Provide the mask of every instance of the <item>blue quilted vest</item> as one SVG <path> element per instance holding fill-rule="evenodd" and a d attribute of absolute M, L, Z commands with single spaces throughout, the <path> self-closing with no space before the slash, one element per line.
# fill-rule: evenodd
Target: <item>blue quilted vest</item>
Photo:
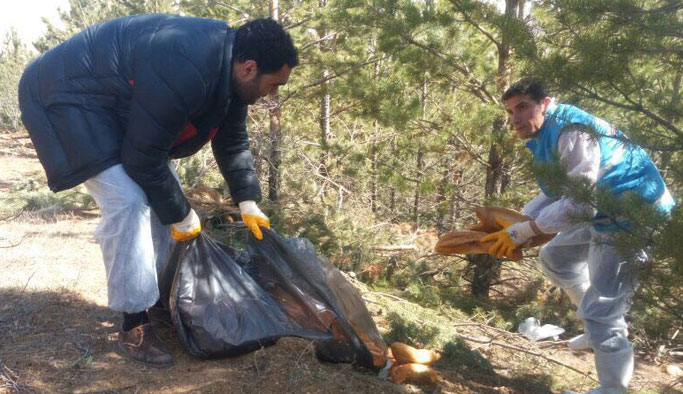
<path fill-rule="evenodd" d="M 629 143 L 627 137 L 612 125 L 574 106 L 562 104 L 552 105 L 547 110 L 544 122 L 536 137 L 525 143 L 534 155 L 534 164 L 557 163 L 559 136 L 566 126 L 577 124 L 586 126 L 596 134 L 600 149 L 600 168 L 597 183 L 597 187 L 605 187 L 617 197 L 628 191 L 635 193 L 648 203 L 655 204 L 663 213 L 669 213 L 675 205 L 657 168 L 644 150 L 635 144 Z M 594 219 L 594 226 L 599 231 L 615 230 L 619 228 L 609 223 L 606 215 L 598 211 Z M 538 179 L 539 185 L 545 194 L 555 198 L 559 197 L 545 186 L 542 180 Z"/>

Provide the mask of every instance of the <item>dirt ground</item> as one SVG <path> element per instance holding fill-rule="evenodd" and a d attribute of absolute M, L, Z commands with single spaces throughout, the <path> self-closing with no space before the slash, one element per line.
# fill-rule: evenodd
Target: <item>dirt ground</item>
<path fill-rule="evenodd" d="M 378 378 L 375 373 L 359 370 L 350 365 L 321 363 L 316 358 L 310 341 L 285 337 L 275 345 L 238 358 L 207 360 L 193 358 L 186 353 L 168 327 L 158 326 L 158 333 L 168 345 L 176 363 L 162 370 L 126 360 L 117 350 L 116 339 L 121 322 L 120 316 L 107 308 L 106 278 L 99 249 L 92 236 L 98 221 L 98 211 L 64 211 L 47 208 L 40 210 L 20 213 L 9 205 L 18 187 L 32 182 L 44 189 L 45 177 L 25 134 L 0 134 L 0 207 L 0 265 L 0 392 L 73 393 L 350 393 L 556 393 L 563 389 L 587 390 L 596 384 L 591 353 L 573 354 L 561 343 L 532 343 L 517 335 L 467 321 L 451 322 L 471 349 L 489 362 L 493 369 L 483 370 L 466 363 L 435 365 L 442 378 L 435 386 L 396 385 Z M 683 392 L 675 377 L 665 372 L 666 365 L 658 365 L 643 357 L 638 357 L 631 391 L 635 393 Z M 381 294 L 365 293 L 370 309 L 381 327 L 389 308 Z M 402 301 L 402 307 L 420 308 Z"/>

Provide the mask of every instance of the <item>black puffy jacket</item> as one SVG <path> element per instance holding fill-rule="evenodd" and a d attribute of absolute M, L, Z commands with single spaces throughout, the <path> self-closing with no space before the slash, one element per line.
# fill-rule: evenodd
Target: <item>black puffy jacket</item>
<path fill-rule="evenodd" d="M 46 172 L 50 188 L 55 192 L 74 187 L 111 166 L 121 163 L 130 177 L 143 189 L 153 210 L 165 225 L 180 221 L 189 213 L 190 206 L 168 167 L 168 159 L 192 155 L 211 139 L 215 158 L 229 186 L 234 203 L 261 199 L 261 192 L 255 172 L 246 129 L 247 106 L 233 99 L 230 79 L 235 32 L 224 21 L 156 14 L 124 17 L 92 26 L 40 56 L 26 68 L 19 86 L 19 101 L 23 120 Z"/>

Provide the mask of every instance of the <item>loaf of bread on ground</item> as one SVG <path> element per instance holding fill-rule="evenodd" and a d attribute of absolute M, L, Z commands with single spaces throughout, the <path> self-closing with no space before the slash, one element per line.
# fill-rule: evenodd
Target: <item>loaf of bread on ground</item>
<path fill-rule="evenodd" d="M 418 349 L 404 343 L 398 342 L 393 342 L 390 346 L 396 364 L 402 364 L 417 363 L 425 365 L 430 365 L 434 362 L 440 359 L 440 354 L 428 349 Z"/>
<path fill-rule="evenodd" d="M 392 382 L 396 384 L 409 383 L 421 384 L 422 383 L 434 383 L 438 380 L 438 375 L 436 371 L 430 367 L 426 365 L 414 363 L 407 364 L 395 365 L 389 370 L 389 377 Z"/>

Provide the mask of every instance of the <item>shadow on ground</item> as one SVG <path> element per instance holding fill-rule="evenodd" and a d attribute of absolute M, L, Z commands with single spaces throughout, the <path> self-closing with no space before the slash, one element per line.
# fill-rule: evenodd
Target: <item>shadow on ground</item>
<path fill-rule="evenodd" d="M 456 357 L 436 367 L 445 379 L 437 386 L 399 386 L 380 380 L 372 372 L 355 370 L 351 365 L 322 363 L 316 360 L 311 342 L 294 338 L 282 338 L 277 345 L 236 358 L 213 360 L 204 360 L 191 357 L 181 348 L 171 328 L 158 326 L 157 330 L 173 355 L 176 364 L 166 369 L 153 368 L 127 360 L 117 350 L 116 342 L 120 319 L 118 314 L 85 299 L 79 294 L 68 290 L 32 291 L 19 288 L 0 288 L 0 392 L 3 386 L 17 392 L 80 392 L 135 393 L 139 392 L 270 393 L 306 392 L 313 393 L 403 393 L 407 392 L 508 393 L 551 393 L 547 376 L 527 376 L 508 378 L 495 373 L 484 360 L 460 362 L 458 356 L 471 357 L 469 348 L 462 347 L 453 353 Z"/>
<path fill-rule="evenodd" d="M 119 353 L 116 344 L 120 320 L 119 316 L 105 307 L 97 305 L 68 290 L 58 291 L 32 291 L 19 288 L 0 289 L 0 358 L 2 365 L 0 372 L 0 392 L 3 387 L 22 392 L 80 392 L 135 393 L 139 392 L 268 393 L 302 392 L 319 393 L 392 393 L 405 392 L 403 387 L 379 380 L 372 373 L 354 370 L 350 365 L 334 365 L 321 363 L 316 359 L 310 341 L 284 337 L 277 345 L 235 358 L 215 360 L 204 360 L 191 357 L 181 348 L 169 327 L 157 327 L 160 336 L 168 346 L 176 362 L 169 368 L 157 369 L 130 361 Z"/>

